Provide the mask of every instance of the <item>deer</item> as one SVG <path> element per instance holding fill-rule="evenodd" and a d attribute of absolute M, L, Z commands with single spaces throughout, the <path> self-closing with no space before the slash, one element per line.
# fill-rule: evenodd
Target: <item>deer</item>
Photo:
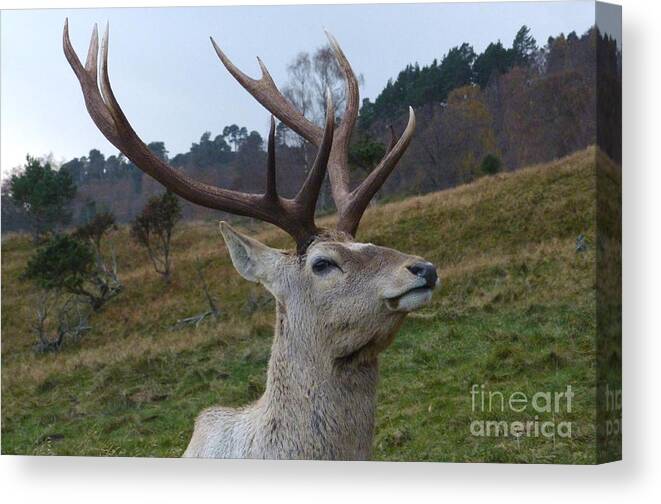
<path fill-rule="evenodd" d="M 394 135 L 381 162 L 358 184 L 351 189 L 348 155 L 351 134 L 359 113 L 359 94 L 357 78 L 336 39 L 328 32 L 328 40 L 345 79 L 346 101 L 344 113 L 337 127 L 332 96 L 327 92 L 324 128 L 307 119 L 278 89 L 263 62 L 258 58 L 262 78 L 254 79 L 239 71 L 211 37 L 212 48 L 231 75 L 271 114 L 267 145 L 265 190 L 263 194 L 246 193 L 202 183 L 166 163 L 151 152 L 130 125 L 111 89 L 108 71 L 108 26 L 99 49 L 97 25 L 94 29 L 84 66 L 70 43 L 67 19 L 63 31 L 64 52 L 81 86 L 87 111 L 103 136 L 141 170 L 184 199 L 197 205 L 270 223 L 287 233 L 297 245 L 289 251 L 272 248 L 220 221 L 220 230 L 234 267 L 242 278 L 262 285 L 275 299 L 275 327 L 263 396 L 253 403 L 239 408 L 213 406 L 199 413 L 184 457 L 340 460 L 369 460 L 374 436 L 379 356 L 392 342 L 407 314 L 428 304 L 439 281 L 436 266 L 420 257 L 355 239 L 359 223 L 373 196 L 383 184 L 409 146 L 416 124 L 414 111 L 410 106 L 408 122 L 399 139 Z M 279 196 L 276 185 L 275 117 L 318 149 L 315 159 L 297 194 L 292 199 Z M 315 220 L 316 203 L 327 173 L 337 216 L 335 228 L 317 226 Z"/>

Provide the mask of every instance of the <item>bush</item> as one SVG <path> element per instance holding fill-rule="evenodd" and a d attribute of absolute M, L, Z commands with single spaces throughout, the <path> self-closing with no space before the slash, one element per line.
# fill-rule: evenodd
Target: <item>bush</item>
<path fill-rule="evenodd" d="M 104 255 L 102 247 L 102 239 L 111 231 L 117 229 L 115 221 L 115 216 L 110 212 L 103 212 L 95 215 L 87 224 L 78 227 L 72 235 L 76 238 L 82 240 L 90 244 L 94 250 L 96 262 L 96 268 L 91 280 L 95 287 L 100 302 L 99 307 L 107 301 L 118 294 L 123 290 L 123 286 L 117 274 L 117 264 L 114 249 L 111 244 L 111 256 L 109 261 Z"/>
<path fill-rule="evenodd" d="M 66 235 L 57 235 L 41 246 L 29 260 L 23 277 L 33 281 L 42 289 L 64 291 L 76 294 L 84 294 L 84 284 L 87 278 L 92 274 L 94 267 L 94 253 L 91 247 L 82 241 Z"/>
<path fill-rule="evenodd" d="M 121 290 L 121 286 L 116 279 L 116 270 L 108 271 L 104 264 L 96 255 L 92 245 L 73 236 L 63 235 L 56 235 L 39 248 L 29 260 L 23 277 L 34 282 L 41 289 L 54 292 L 56 296 L 68 294 L 83 298 L 91 307 L 94 311 L 98 311 L 106 302 L 118 294 Z"/>
<path fill-rule="evenodd" d="M 67 340 L 76 340 L 90 328 L 87 322 L 89 308 L 81 308 L 80 296 L 89 297 L 84 285 L 94 270 L 94 254 L 89 245 L 66 235 L 59 235 L 52 238 L 29 259 L 23 278 L 30 280 L 37 286 L 37 292 L 31 307 L 33 311 L 32 330 L 38 338 L 34 348 L 38 352 L 47 352 L 58 351 Z"/>
<path fill-rule="evenodd" d="M 168 191 L 161 196 L 152 197 L 142 211 L 131 224 L 131 237 L 147 249 L 151 261 L 156 272 L 162 275 L 166 282 L 170 280 L 171 268 L 171 258 L 170 254 L 172 234 L 175 226 L 181 217 L 181 208 L 178 198 L 172 193 Z"/>
<path fill-rule="evenodd" d="M 480 168 L 481 173 L 488 175 L 493 175 L 501 171 L 502 165 L 501 160 L 496 156 L 491 154 L 487 154 L 483 159 L 481 163 Z"/>
<path fill-rule="evenodd" d="M 74 233 L 74 237 L 89 241 L 94 247 L 99 254 L 101 251 L 101 242 L 106 233 L 117 228 L 114 215 L 110 212 L 103 212 L 97 214 L 85 224 L 78 227 Z"/>

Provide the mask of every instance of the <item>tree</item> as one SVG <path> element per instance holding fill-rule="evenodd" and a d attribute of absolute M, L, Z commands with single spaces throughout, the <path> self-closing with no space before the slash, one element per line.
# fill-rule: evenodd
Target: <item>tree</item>
<path fill-rule="evenodd" d="M 442 92 L 442 100 L 454 89 L 470 84 L 473 76 L 472 67 L 476 57 L 472 46 L 464 42 L 461 46 L 452 48 L 443 59 L 439 67 L 440 81 Z"/>
<path fill-rule="evenodd" d="M 439 63 L 435 58 L 430 65 L 421 67 L 418 63 L 407 65 L 405 69 L 401 71 L 395 81 L 389 80 L 386 86 L 373 103 L 368 100 L 363 100 L 358 126 L 363 132 L 374 122 L 379 119 L 386 120 L 396 119 L 406 111 L 408 106 L 419 106 L 436 102 L 440 103 L 445 101 L 453 89 L 470 84 L 474 78 L 472 68 L 475 58 L 474 48 L 466 42 L 458 46 L 451 48 Z"/>
<path fill-rule="evenodd" d="M 107 158 L 105 164 L 105 173 L 107 178 L 115 180 L 121 178 L 125 175 L 127 164 L 124 157 L 121 153 L 118 155 L 112 155 Z"/>
<path fill-rule="evenodd" d="M 493 76 L 497 76 L 506 72 L 512 67 L 512 52 L 504 47 L 500 41 L 496 43 L 490 43 L 482 54 L 479 55 L 475 60 L 473 67 L 474 80 L 481 88 L 485 88 Z"/>
<path fill-rule="evenodd" d="M 39 239 L 49 232 L 53 231 L 58 224 L 67 224 L 71 218 L 69 206 L 76 193 L 76 188 L 69 173 L 63 170 L 55 171 L 48 162 L 43 163 L 39 160 L 28 155 L 26 159 L 27 163 L 22 173 L 12 175 L 10 182 L 10 198 L 14 204 L 24 210 L 31 222 L 32 229 L 35 239 Z"/>
<path fill-rule="evenodd" d="M 529 65 L 537 50 L 537 45 L 536 41 L 532 35 L 530 29 L 524 24 L 517 33 L 514 39 L 512 48 L 513 58 L 513 63 L 516 65 L 525 66 Z"/>
<path fill-rule="evenodd" d="M 19 231 L 29 229 L 31 222 L 24 208 L 16 204 L 11 197 L 11 189 L 10 184 L 11 180 L 11 176 L 3 177 L 0 189 L 0 195 L 1 205 L 0 203 L 2 228 L 3 233 L 13 231 Z"/>
<path fill-rule="evenodd" d="M 501 160 L 496 156 L 492 154 L 487 154 L 482 160 L 480 167 L 480 171 L 486 175 L 493 175 L 501 171 L 502 165 Z"/>
<path fill-rule="evenodd" d="M 489 152 L 498 152 L 497 141 L 493 125 L 493 117 L 484 98 L 484 94 L 478 87 L 470 85 L 453 90 L 448 97 L 446 104 L 438 109 L 435 116 L 430 119 L 428 127 L 421 131 L 416 144 L 412 145 L 412 155 L 418 159 L 418 170 L 425 172 L 419 190 L 425 192 L 472 181 L 479 174 L 480 161 Z"/>
<path fill-rule="evenodd" d="M 171 240 L 174 227 L 181 217 L 181 208 L 178 198 L 168 190 L 163 195 L 152 197 L 142 211 L 131 224 L 131 234 L 132 238 L 147 249 L 151 261 L 156 272 L 162 275 L 165 281 L 169 283 L 171 272 Z"/>
<path fill-rule="evenodd" d="M 134 194 L 142 194 L 143 177 L 144 173 L 137 166 L 130 162 L 127 167 L 128 175 L 131 181 Z"/>
<path fill-rule="evenodd" d="M 377 108 L 373 102 L 371 102 L 369 98 L 364 98 L 361 105 L 360 112 L 357 123 L 359 130 L 366 131 L 372 123 L 376 117 L 378 112 Z"/>
<path fill-rule="evenodd" d="M 155 154 L 158 158 L 165 162 L 169 161 L 168 160 L 168 152 L 163 141 L 157 141 L 153 142 L 150 142 L 147 146 L 151 152 Z"/>
<path fill-rule="evenodd" d="M 231 152 L 231 146 L 227 143 L 226 138 L 233 142 L 238 140 L 239 136 L 240 128 L 235 125 L 224 128 L 223 134 L 211 139 L 211 131 L 204 132 L 200 138 L 199 143 L 193 143 L 188 153 L 175 155 L 171 163 L 176 166 L 183 166 L 199 168 L 215 167 L 225 162 L 229 159 Z"/>
<path fill-rule="evenodd" d="M 326 92 L 330 91 L 335 107 L 336 113 L 341 114 L 346 100 L 346 93 L 344 75 L 337 62 L 333 49 L 328 44 L 320 47 L 311 55 L 306 52 L 299 53 L 290 63 L 287 67 L 288 81 L 283 87 L 283 93 L 305 117 L 321 126 L 324 122 L 326 106 Z M 357 78 L 360 86 L 364 82 L 361 74 Z"/>
<path fill-rule="evenodd" d="M 357 167 L 369 173 L 380 160 L 382 159 L 386 152 L 385 146 L 381 142 L 375 141 L 368 135 L 366 135 L 350 145 L 349 154 L 349 162 L 352 167 Z"/>
<path fill-rule="evenodd" d="M 227 126 L 223 129 L 222 136 L 228 139 L 229 143 L 233 145 L 233 151 L 237 152 L 241 144 L 246 138 L 248 136 L 247 127 L 240 127 L 235 124 L 231 124 L 233 125 Z"/>
<path fill-rule="evenodd" d="M 97 149 L 92 149 L 89 153 L 87 159 L 87 163 L 86 169 L 87 173 L 87 177 L 94 179 L 100 179 L 105 177 L 105 158 L 103 154 Z"/>
<path fill-rule="evenodd" d="M 318 101 L 314 94 L 317 90 L 310 53 L 300 52 L 287 66 L 288 80 L 283 89 L 283 94 L 303 116 L 313 121 L 317 118 L 318 112 L 316 108 Z M 288 128 L 283 122 L 278 123 L 280 143 L 296 146 L 302 155 L 302 160 L 306 173 L 310 168 L 310 152 L 306 141 Z"/>
<path fill-rule="evenodd" d="M 72 179 L 72 180 L 77 186 L 85 180 L 85 164 L 83 159 L 75 158 L 61 165 L 60 171 L 68 173 Z"/>
<path fill-rule="evenodd" d="M 283 88 L 283 93 L 305 117 L 312 119 L 314 112 L 313 110 L 315 102 L 313 95 L 315 88 L 313 82 L 312 65 L 309 53 L 305 52 L 300 52 L 287 66 L 288 81 Z M 296 143 L 303 146 L 302 138 L 299 140 L 285 125 L 282 136 L 285 143 Z"/>
<path fill-rule="evenodd" d="M 325 120 L 326 102 L 326 92 L 330 92 L 335 108 L 336 114 L 340 115 L 345 107 L 346 93 L 344 75 L 337 62 L 333 49 L 328 44 L 320 47 L 312 54 L 305 52 L 300 52 L 290 63 L 287 67 L 288 80 L 282 89 L 283 95 L 309 120 L 321 126 Z M 300 161 L 303 165 L 306 173 L 310 170 L 314 151 L 307 142 L 280 123 L 278 127 L 278 138 L 280 142 L 297 148 L 301 155 Z M 319 206 L 323 208 L 328 206 L 327 195 L 328 191 L 322 189 L 319 199 Z M 364 79 L 359 74 L 357 78 L 360 85 Z"/>
<path fill-rule="evenodd" d="M 344 74 L 339 66 L 333 50 L 329 45 L 324 45 L 316 50 L 312 58 L 313 64 L 313 81 L 315 89 L 311 99 L 316 100 L 314 120 L 319 124 L 323 124 L 326 106 L 326 93 L 330 92 L 334 104 L 337 111 L 342 111 L 345 105 L 346 97 Z M 362 75 L 358 75 L 359 84 L 362 80 Z"/>

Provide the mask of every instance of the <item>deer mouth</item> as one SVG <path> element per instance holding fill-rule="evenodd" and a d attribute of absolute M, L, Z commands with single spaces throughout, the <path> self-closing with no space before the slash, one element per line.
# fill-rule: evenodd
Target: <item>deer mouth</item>
<path fill-rule="evenodd" d="M 412 288 L 396 296 L 386 298 L 386 304 L 389 309 L 393 311 L 408 312 L 416 310 L 429 303 L 431 300 L 433 288 L 432 288 L 425 285 Z"/>

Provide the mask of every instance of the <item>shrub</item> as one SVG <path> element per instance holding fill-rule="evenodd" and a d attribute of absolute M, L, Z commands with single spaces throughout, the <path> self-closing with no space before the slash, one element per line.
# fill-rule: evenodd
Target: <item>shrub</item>
<path fill-rule="evenodd" d="M 483 159 L 480 166 L 480 170 L 483 174 L 488 175 L 492 175 L 500 172 L 502 168 L 502 164 L 500 159 L 496 156 L 492 154 L 487 154 Z"/>
<path fill-rule="evenodd" d="M 86 303 L 87 309 L 81 306 L 80 297 L 89 300 L 91 295 L 86 289 L 86 284 L 94 269 L 94 255 L 91 247 L 80 241 L 65 235 L 54 236 L 30 258 L 23 276 L 37 285 L 37 292 L 31 306 L 33 312 L 32 329 L 37 338 L 35 348 L 36 352 L 50 352 L 59 350 L 66 340 L 76 340 L 90 328 L 87 323 L 89 307 L 94 302 Z"/>
<path fill-rule="evenodd" d="M 87 331 L 91 329 L 88 323 L 88 311 L 81 306 L 74 296 L 62 296 L 55 292 L 42 290 L 36 296 L 33 305 L 33 318 L 32 329 L 37 338 L 34 348 L 37 353 L 57 352 L 67 342 L 76 342 Z"/>
<path fill-rule="evenodd" d="M 172 193 L 168 191 L 161 196 L 152 197 L 142 211 L 131 224 L 131 237 L 147 249 L 151 261 L 156 272 L 162 275 L 167 283 L 170 279 L 171 269 L 171 241 L 174 228 L 181 217 L 181 208 L 178 198 Z"/>
<path fill-rule="evenodd" d="M 104 254 L 102 246 L 102 241 L 107 234 L 111 231 L 117 229 L 114 215 L 110 212 L 103 212 L 95 215 L 87 224 L 78 227 L 72 235 L 77 239 L 82 240 L 90 244 L 94 250 L 96 267 L 94 273 L 90 278 L 95 287 L 98 297 L 102 304 L 119 294 L 123 290 L 123 286 L 117 274 L 117 264 L 114 249 L 111 245 L 111 256 L 109 261 Z"/>
<path fill-rule="evenodd" d="M 85 294 L 83 287 L 86 279 L 92 274 L 94 267 L 94 254 L 92 248 L 83 242 L 67 235 L 56 235 L 39 248 L 29 260 L 24 274 L 25 278 L 33 281 L 40 287 L 47 290 L 54 290 L 65 291 L 76 294 Z"/>
<path fill-rule="evenodd" d="M 83 298 L 91 307 L 94 311 L 98 311 L 106 302 L 119 293 L 122 287 L 116 288 L 103 276 L 108 275 L 104 265 L 97 260 L 92 245 L 72 236 L 64 235 L 56 235 L 47 241 L 44 246 L 40 247 L 29 260 L 23 277 L 34 282 L 41 289 L 53 292 L 57 295 L 73 295 Z"/>
<path fill-rule="evenodd" d="M 117 228 L 114 215 L 110 212 L 103 212 L 97 214 L 93 217 L 85 224 L 78 227 L 74 233 L 74 237 L 84 240 L 88 240 L 93 245 L 97 252 L 101 253 L 101 242 L 104 236 L 110 231 Z"/>

